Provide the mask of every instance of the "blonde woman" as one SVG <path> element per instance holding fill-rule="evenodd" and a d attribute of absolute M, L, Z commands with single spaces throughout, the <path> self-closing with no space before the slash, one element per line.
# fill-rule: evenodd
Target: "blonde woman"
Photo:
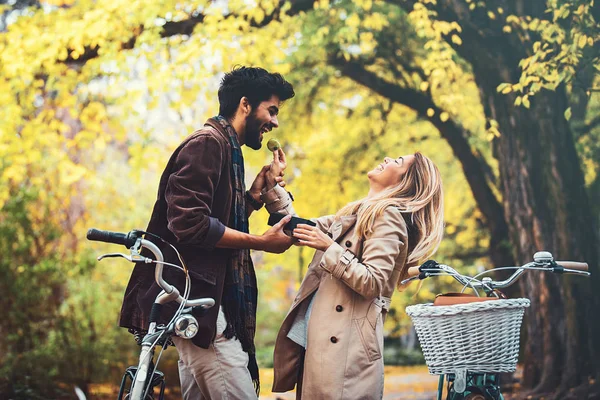
<path fill-rule="evenodd" d="M 336 215 L 316 219 L 317 226 L 300 225 L 292 232 L 299 245 L 314 248 L 316 252 L 291 308 L 280 329 L 275 346 L 273 392 L 291 391 L 297 384 L 297 397 L 308 400 L 343 399 L 381 399 L 383 395 L 383 322 L 389 307 L 391 296 L 410 265 L 414 265 L 432 255 L 437 249 L 443 234 L 443 192 L 439 171 L 432 161 L 420 153 L 396 158 L 387 158 L 367 175 L 371 187 L 367 196 L 342 208 Z M 282 201 L 266 200 L 269 210 Z M 288 204 L 280 212 L 293 212 Z"/>

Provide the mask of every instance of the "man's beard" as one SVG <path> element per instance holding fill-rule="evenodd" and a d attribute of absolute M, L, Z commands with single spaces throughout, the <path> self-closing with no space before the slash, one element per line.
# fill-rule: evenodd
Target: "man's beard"
<path fill-rule="evenodd" d="M 252 112 L 246 119 L 245 144 L 252 149 L 259 150 L 262 146 L 260 138 L 260 134 L 261 126 L 260 122 L 256 117 L 255 112 Z"/>

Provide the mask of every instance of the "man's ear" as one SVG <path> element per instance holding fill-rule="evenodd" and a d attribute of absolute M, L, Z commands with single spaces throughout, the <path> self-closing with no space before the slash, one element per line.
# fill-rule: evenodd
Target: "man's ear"
<path fill-rule="evenodd" d="M 243 96 L 240 100 L 239 107 L 238 105 L 238 110 L 242 112 L 246 115 L 248 115 L 251 113 L 252 109 L 252 108 L 247 97 Z"/>

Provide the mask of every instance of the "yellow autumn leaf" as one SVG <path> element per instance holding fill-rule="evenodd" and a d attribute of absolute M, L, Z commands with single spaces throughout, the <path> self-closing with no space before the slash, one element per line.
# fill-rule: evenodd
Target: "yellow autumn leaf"
<path fill-rule="evenodd" d="M 456 45 L 460 45 L 462 44 L 462 40 L 458 35 L 454 34 L 451 37 L 452 42 L 456 44 Z"/>
<path fill-rule="evenodd" d="M 69 186 L 78 181 L 82 179 L 87 173 L 87 169 L 82 166 L 76 165 L 71 165 L 65 166 L 61 169 L 60 181 L 62 185 Z"/>
<path fill-rule="evenodd" d="M 360 24 L 360 18 L 357 13 L 353 13 L 347 18 L 345 22 L 347 26 L 354 28 L 357 28 Z"/>

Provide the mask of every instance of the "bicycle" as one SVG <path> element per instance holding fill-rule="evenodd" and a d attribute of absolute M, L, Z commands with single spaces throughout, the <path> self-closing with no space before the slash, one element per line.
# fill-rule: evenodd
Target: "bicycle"
<path fill-rule="evenodd" d="M 165 383 L 165 378 L 163 373 L 157 370 L 158 364 L 164 350 L 172 343 L 170 339 L 173 335 L 186 339 L 192 339 L 198 331 L 198 322 L 192 313 L 199 315 L 204 311 L 214 306 L 215 302 L 213 298 L 188 299 L 191 286 L 188 270 L 177 249 L 172 245 L 156 235 L 139 230 L 133 230 L 126 234 L 115 232 L 90 229 L 87 233 L 87 240 L 98 241 L 123 245 L 130 250 L 130 254 L 114 253 L 104 254 L 98 257 L 98 261 L 105 258 L 120 257 L 134 263 L 155 264 L 155 281 L 163 289 L 157 296 L 150 312 L 148 332 L 142 338 L 140 334 L 136 334 L 136 340 L 141 347 L 138 365 L 128 367 L 122 378 L 118 396 L 118 400 L 153 400 L 154 388 L 159 388 L 159 400 L 164 399 Z M 177 268 L 185 273 L 186 280 L 183 296 L 178 289 L 163 279 L 163 269 L 165 265 Z M 149 240 L 143 238 L 144 235 L 152 237 L 165 243 L 174 249 L 182 266 L 166 262 L 161 251 L 157 245 Z M 174 301 L 180 304 L 174 316 L 166 325 L 158 325 L 163 304 Z M 141 254 L 142 249 L 147 249 L 155 258 L 149 258 Z M 154 364 L 155 349 L 158 345 L 162 348 Z M 128 380 L 131 380 L 131 386 L 128 386 Z"/>
<path fill-rule="evenodd" d="M 485 271 L 472 277 L 461 275 L 451 267 L 431 260 L 419 266 L 409 268 L 407 279 L 403 280 L 402 284 L 435 276 L 449 275 L 463 285 L 461 292 L 448 295 L 437 295 L 434 303 L 420 304 L 406 307 L 406 312 L 412 319 L 430 374 L 440 375 L 436 400 L 443 400 L 444 383 L 447 379 L 446 400 L 505 400 L 500 390 L 499 373 L 515 372 L 518 357 L 520 329 L 525 309 L 531 304 L 527 298 L 508 299 L 498 290 L 512 285 L 528 270 L 551 272 L 561 274 L 565 273 L 590 276 L 587 263 L 567 261 L 555 261 L 551 253 L 543 251 L 535 253 L 533 261 L 519 267 L 502 267 Z M 517 269 L 510 277 L 502 281 L 495 281 L 488 277 L 479 278 L 492 271 Z M 476 295 L 467 296 L 464 292 L 469 286 Z M 486 297 L 480 297 L 480 290 L 485 291 Z"/>

